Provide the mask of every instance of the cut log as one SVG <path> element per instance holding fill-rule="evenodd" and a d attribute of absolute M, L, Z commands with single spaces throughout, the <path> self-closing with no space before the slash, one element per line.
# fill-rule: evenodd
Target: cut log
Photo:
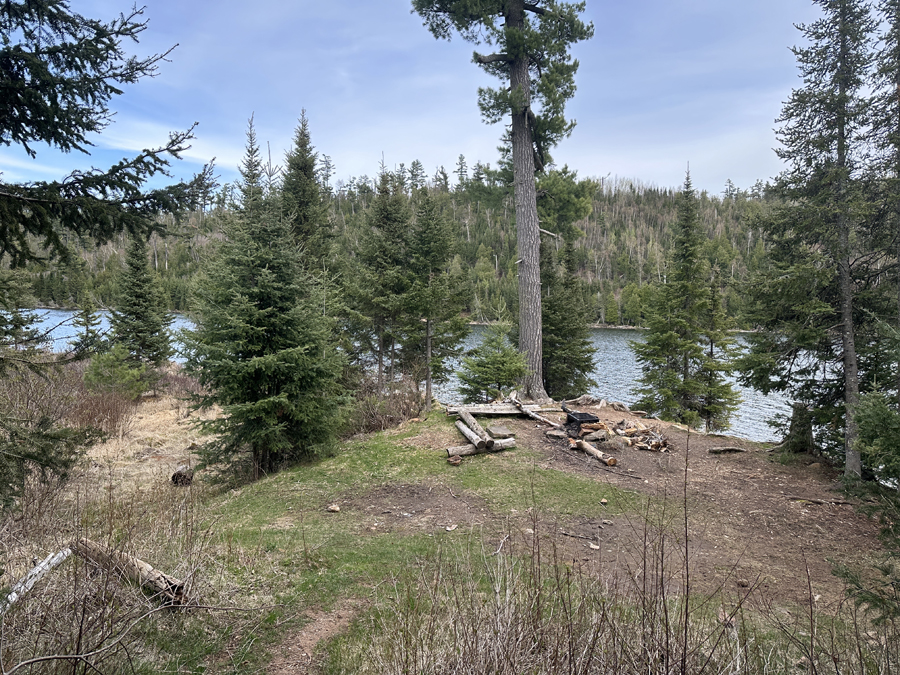
<path fill-rule="evenodd" d="M 177 486 L 190 486 L 192 483 L 194 475 L 194 471 L 190 467 L 182 465 L 182 466 L 177 467 L 171 478 L 172 483 Z"/>
<path fill-rule="evenodd" d="M 616 458 L 601 451 L 589 443 L 582 440 L 578 440 L 570 439 L 570 443 L 571 447 L 577 448 L 594 457 L 603 463 L 608 466 L 616 466 L 617 462 Z"/>
<path fill-rule="evenodd" d="M 718 447 L 710 447 L 708 451 L 711 454 L 743 453 L 748 451 L 746 449 L 734 446 L 722 446 Z"/>
<path fill-rule="evenodd" d="M 457 428 L 463 436 L 479 449 L 483 449 L 487 446 L 485 440 L 480 437 L 466 425 L 458 419 L 455 424 Z"/>
<path fill-rule="evenodd" d="M 486 416 L 517 416 L 523 413 L 521 410 L 511 403 L 493 403 L 491 404 L 468 404 L 464 406 L 448 406 L 446 410 L 448 415 L 458 415 L 460 410 L 464 410 L 473 415 Z M 560 406 L 546 405 L 534 405 L 528 404 L 523 406 L 528 410 L 536 412 L 561 412 Z"/>
<path fill-rule="evenodd" d="M 184 583 L 155 569 L 148 563 L 122 552 L 113 550 L 101 544 L 85 539 L 80 539 L 71 546 L 74 553 L 100 567 L 113 569 L 122 577 L 137 584 L 164 599 L 165 604 L 184 605 L 186 600 Z"/>
<path fill-rule="evenodd" d="M 471 414 L 466 411 L 462 410 L 459 413 L 459 417 L 469 428 L 473 432 L 484 441 L 485 447 L 492 448 L 494 444 L 494 440 L 480 424 L 475 419 Z"/>
<path fill-rule="evenodd" d="M 448 457 L 459 456 L 469 456 L 494 452 L 497 452 L 515 447 L 515 438 L 497 440 L 491 448 L 484 447 L 480 448 L 473 444 L 451 447 L 447 448 Z"/>

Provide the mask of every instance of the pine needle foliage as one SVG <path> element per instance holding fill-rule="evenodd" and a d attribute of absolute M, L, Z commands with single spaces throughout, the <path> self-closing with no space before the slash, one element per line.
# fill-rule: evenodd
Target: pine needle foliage
<path fill-rule="evenodd" d="M 708 429 L 726 427 L 737 400 L 731 386 L 723 377 L 728 367 L 723 361 L 728 357 L 720 348 L 729 344 L 724 332 L 720 298 L 711 292 L 710 271 L 703 252 L 705 241 L 698 217 L 697 198 L 688 173 L 679 200 L 673 256 L 666 282 L 658 289 L 648 322 L 645 343 L 631 342 L 632 347 L 642 371 L 636 406 L 667 420 L 690 423 L 703 416 Z"/>
<path fill-rule="evenodd" d="M 313 455 L 329 444 L 338 429 L 343 394 L 338 382 L 345 359 L 336 351 L 332 320 L 323 314 L 318 286 L 305 270 L 300 248 L 296 245 L 278 193 L 263 195 L 247 184 L 242 211 L 224 219 L 225 239 L 206 262 L 194 293 L 195 328 L 184 332 L 188 371 L 196 375 L 206 391 L 195 400 L 198 407 L 221 406 L 222 416 L 200 423 L 203 430 L 217 436 L 203 447 L 206 464 L 221 463 L 237 470 L 248 458 L 253 479 Z M 252 158 L 254 146 L 248 146 L 248 157 Z"/>

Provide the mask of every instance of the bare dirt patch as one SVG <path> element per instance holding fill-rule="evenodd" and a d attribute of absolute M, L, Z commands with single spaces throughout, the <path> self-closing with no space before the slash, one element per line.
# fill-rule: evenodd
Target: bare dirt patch
<path fill-rule="evenodd" d="M 863 562 L 879 550 L 877 523 L 859 512 L 839 491 L 840 476 L 813 457 L 796 457 L 788 464 L 778 463 L 777 458 L 752 442 L 728 437 L 689 433 L 675 425 L 653 422 L 669 440 L 669 453 L 656 453 L 629 448 L 613 450 L 597 445 L 618 458 L 618 465 L 611 469 L 569 447 L 567 440 L 548 439 L 545 426 L 524 418 L 503 418 L 504 424 L 516 434 L 518 445 L 542 453 L 545 467 L 594 477 L 598 481 L 670 500 L 671 518 L 662 517 L 649 527 L 639 515 L 618 516 L 609 520 L 574 518 L 566 522 L 544 524 L 544 531 L 556 535 L 557 554 L 575 561 L 601 563 L 612 569 L 638 564 L 655 539 L 665 533 L 672 547 L 683 546 L 683 519 L 680 515 L 687 475 L 689 559 L 694 578 L 703 589 L 741 592 L 750 587 L 758 588 L 761 595 L 783 602 L 804 604 L 810 600 L 809 585 L 819 604 L 839 602 L 843 589 L 842 582 L 831 574 L 833 560 L 849 563 Z M 605 407 L 583 408 L 609 423 L 640 418 Z M 709 454 L 710 446 L 739 446 L 748 452 L 729 454 Z M 418 505 L 413 501 L 403 504 L 409 513 Z M 549 416 L 563 422 L 563 415 Z"/>
<path fill-rule="evenodd" d="M 470 527 L 483 524 L 492 517 L 483 500 L 471 495 L 456 495 L 445 485 L 421 483 L 382 486 L 364 496 L 350 501 L 343 508 L 349 512 L 364 514 L 362 529 L 364 533 L 384 533 L 389 532 L 408 533 L 441 529 L 452 531 L 461 526 Z"/>

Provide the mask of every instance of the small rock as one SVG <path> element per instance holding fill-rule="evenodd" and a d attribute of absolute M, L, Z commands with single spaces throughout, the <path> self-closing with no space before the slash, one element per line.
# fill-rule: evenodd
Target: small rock
<path fill-rule="evenodd" d="M 560 439 L 568 439 L 568 434 L 564 430 L 556 429 L 551 429 L 546 432 L 546 436 L 549 438 Z"/>
<path fill-rule="evenodd" d="M 750 584 L 749 580 L 741 578 L 737 580 L 738 587 L 739 586 L 743 588 L 746 588 L 750 586 Z"/>
<path fill-rule="evenodd" d="M 594 542 L 589 542 L 589 547 L 593 550 L 599 550 L 600 548 L 600 546 L 593 543 Z"/>
<path fill-rule="evenodd" d="M 815 462 L 808 465 L 810 469 L 818 469 L 822 467 L 821 463 L 817 462 Z"/>
<path fill-rule="evenodd" d="M 448 531 L 448 532 L 456 530 L 458 526 L 457 524 L 453 524 L 445 527 L 446 531 Z"/>
<path fill-rule="evenodd" d="M 458 455 L 455 455 L 447 459 L 448 463 L 453 466 L 458 466 L 460 465 L 462 461 L 462 457 Z"/>
<path fill-rule="evenodd" d="M 604 506 L 608 505 L 608 500 L 604 498 L 603 497 L 600 501 L 600 503 L 603 507 Z"/>
<path fill-rule="evenodd" d="M 602 520 L 602 525 L 612 525 L 614 524 L 613 521 L 609 520 Z"/>
<path fill-rule="evenodd" d="M 338 504 L 334 503 L 332 504 L 331 504 L 326 507 L 326 511 L 333 513 L 335 513 L 340 512 L 340 508 Z"/>
<path fill-rule="evenodd" d="M 598 430 L 586 435 L 583 439 L 587 442 L 605 442 L 610 438 L 607 432 L 603 430 Z"/>

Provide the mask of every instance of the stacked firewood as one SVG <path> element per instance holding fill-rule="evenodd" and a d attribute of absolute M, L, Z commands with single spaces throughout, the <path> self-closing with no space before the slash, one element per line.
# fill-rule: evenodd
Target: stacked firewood
<path fill-rule="evenodd" d="M 623 420 L 616 423 L 606 423 L 602 422 L 588 423 L 582 423 L 578 435 L 583 439 L 589 441 L 609 442 L 613 445 L 623 445 L 646 451 L 659 452 L 668 452 L 668 440 L 660 432 L 658 427 L 646 425 L 637 420 Z"/>

